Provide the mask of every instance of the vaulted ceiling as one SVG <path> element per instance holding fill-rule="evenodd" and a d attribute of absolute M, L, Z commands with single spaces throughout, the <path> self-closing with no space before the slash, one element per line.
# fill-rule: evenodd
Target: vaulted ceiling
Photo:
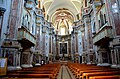
<path fill-rule="evenodd" d="M 45 17 L 48 21 L 52 22 L 56 29 L 58 29 L 61 25 L 62 22 L 64 22 L 65 26 L 67 26 L 69 29 L 70 27 L 69 26 L 71 26 L 72 22 L 75 22 L 73 21 L 77 20 L 77 14 L 81 13 L 80 12 L 81 2 L 81 0 L 41 0 L 42 2 L 42 7 L 44 7 L 45 12 L 46 16 Z M 64 20 L 66 21 L 63 21 Z"/>

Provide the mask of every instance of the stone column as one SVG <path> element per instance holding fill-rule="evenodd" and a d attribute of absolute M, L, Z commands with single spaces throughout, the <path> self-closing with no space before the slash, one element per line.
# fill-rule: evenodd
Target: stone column
<path fill-rule="evenodd" d="M 33 58 L 33 51 L 31 51 L 30 54 L 29 58 L 30 57 L 29 61 L 30 59 L 29 63 L 31 68 L 32 67 L 34 66 L 32 66 Z"/>
<path fill-rule="evenodd" d="M 97 63 L 98 66 L 102 64 L 102 55 L 100 50 L 98 51 L 97 52 L 98 56 L 97 60 L 98 58 L 98 65 Z"/>
<path fill-rule="evenodd" d="M 51 55 L 52 51 L 52 35 L 50 33 L 49 38 L 49 52 Z"/>
<path fill-rule="evenodd" d="M 73 34 L 73 58 L 75 63 L 75 59 L 76 49 L 76 45 L 75 34 Z"/>
<path fill-rule="evenodd" d="M 22 55 L 21 66 L 25 68 L 32 67 L 33 67 L 32 64 L 33 57 L 33 53 L 30 48 L 22 52 Z"/>
<path fill-rule="evenodd" d="M 58 39 L 57 33 L 58 35 L 58 31 L 56 31 L 55 39 L 56 45 L 55 44 L 56 48 L 56 60 L 60 59 L 59 58 L 59 54 L 58 47 L 59 44 Z"/>
<path fill-rule="evenodd" d="M 41 66 L 41 55 L 39 55 L 39 63 Z"/>
<path fill-rule="evenodd" d="M 20 22 L 21 18 L 19 18 L 20 7 L 21 9 L 22 5 L 23 4 L 19 4 L 20 0 L 13 0 L 13 4 L 12 2 L 11 6 L 12 4 L 11 11 L 9 18 L 9 38 L 12 39 L 17 39 L 18 26 L 20 26 L 19 24 L 19 20 Z"/>
<path fill-rule="evenodd" d="M 72 57 L 71 52 L 71 36 L 69 36 L 68 39 L 68 55 L 70 62 L 71 60 L 71 55 Z"/>
<path fill-rule="evenodd" d="M 117 67 L 117 60 L 116 56 L 117 56 L 115 51 L 114 50 L 113 48 L 111 51 L 112 64 L 113 65 L 110 67 L 115 68 Z"/>
<path fill-rule="evenodd" d="M 52 50 L 53 57 L 53 61 L 55 61 L 55 58 L 56 48 L 55 44 L 56 45 L 55 35 L 53 33 L 52 37 L 53 41 Z"/>
<path fill-rule="evenodd" d="M 71 52 L 72 57 L 71 55 L 72 59 L 73 63 L 74 61 L 75 56 L 74 58 L 75 55 L 75 45 L 74 38 L 75 40 L 74 33 L 72 31 L 71 38 L 71 50 L 72 54 Z"/>
<path fill-rule="evenodd" d="M 75 41 L 76 45 L 75 43 L 76 49 L 75 47 L 75 52 L 78 53 L 78 33 L 76 31 L 75 36 Z"/>
<path fill-rule="evenodd" d="M 49 33 L 49 56 L 51 56 L 47 59 L 49 60 L 50 58 L 50 61 L 51 61 L 53 53 L 53 47 L 52 49 L 53 45 L 53 38 L 52 40 L 53 32 L 53 28 L 51 24 L 52 23 L 48 23 L 50 24 Z"/>
<path fill-rule="evenodd" d="M 93 43 L 92 39 L 93 41 L 92 37 L 92 33 L 90 21 L 90 15 L 88 14 L 84 16 L 85 30 L 85 35 L 86 47 L 87 61 L 88 64 L 92 64 L 93 63 L 90 63 L 94 61 L 91 61 L 90 56 L 91 55 L 93 54 Z"/>
<path fill-rule="evenodd" d="M 19 51 L 16 55 L 16 69 L 21 69 L 20 63 L 21 59 L 21 51 Z"/>
<path fill-rule="evenodd" d="M 51 58 L 52 52 L 51 45 L 52 41 L 51 43 L 52 39 L 51 38 L 52 36 L 49 32 L 49 51 L 48 58 L 48 62 L 52 60 L 50 60 Z"/>
<path fill-rule="evenodd" d="M 42 56 L 43 54 L 42 61 L 43 59 L 46 63 L 46 34 L 47 26 L 43 25 L 45 26 L 42 26 L 42 46 L 43 44 L 42 49 Z"/>

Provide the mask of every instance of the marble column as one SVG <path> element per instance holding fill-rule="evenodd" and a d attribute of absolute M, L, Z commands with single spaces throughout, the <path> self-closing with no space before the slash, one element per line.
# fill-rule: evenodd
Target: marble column
<path fill-rule="evenodd" d="M 21 51 L 17 51 L 19 52 L 16 54 L 16 67 L 17 71 L 19 69 L 21 69 L 20 63 L 21 59 Z"/>
<path fill-rule="evenodd" d="M 52 62 L 51 57 L 53 55 L 52 52 L 53 51 L 52 48 L 53 42 L 52 38 L 52 34 L 50 32 L 49 37 L 49 56 L 48 61 Z"/>
<path fill-rule="evenodd" d="M 56 47 L 55 44 L 56 46 L 55 35 L 53 33 L 52 38 L 53 42 L 52 45 L 53 43 L 52 47 L 52 51 L 53 57 L 52 58 L 54 62 L 55 60 Z"/>
<path fill-rule="evenodd" d="M 72 60 L 71 57 L 72 56 L 71 53 L 71 38 L 70 37 L 72 36 L 69 36 L 68 39 L 68 55 L 70 62 Z"/>
<path fill-rule="evenodd" d="M 32 64 L 33 57 L 33 53 L 34 52 L 30 51 L 30 49 L 23 51 L 22 54 L 21 66 L 24 68 L 33 67 Z"/>
<path fill-rule="evenodd" d="M 46 45 L 45 47 L 46 42 L 45 38 L 46 34 L 46 29 L 45 31 L 46 27 L 47 26 L 42 26 L 43 30 L 42 28 L 42 46 L 43 44 L 42 49 L 42 53 L 43 57 L 42 57 L 45 62 L 45 55 L 46 57 L 45 53 L 46 49 L 45 50 Z"/>
<path fill-rule="evenodd" d="M 90 56 L 92 53 L 93 55 L 93 44 L 92 33 L 90 19 L 90 15 L 88 14 L 84 16 L 85 30 L 85 34 L 86 46 L 86 50 L 87 58 L 87 62 L 88 64 L 92 64 L 93 63 L 90 63 L 94 61 L 91 61 Z"/>
<path fill-rule="evenodd" d="M 34 53 L 33 56 L 33 60 L 32 65 L 35 66 L 40 66 L 41 60 L 40 54 L 37 52 L 38 53 Z"/>
<path fill-rule="evenodd" d="M 78 33 L 75 33 L 75 38 L 76 46 L 75 50 L 77 51 L 74 52 L 78 53 Z"/>
<path fill-rule="evenodd" d="M 39 63 L 41 66 L 41 58 L 42 58 L 40 54 L 39 56 Z"/>
<path fill-rule="evenodd" d="M 117 67 L 117 60 L 116 56 L 117 56 L 115 51 L 114 50 L 113 48 L 111 51 L 112 64 L 113 65 L 110 67 L 115 68 Z"/>
<path fill-rule="evenodd" d="M 120 68 L 120 51 L 119 53 L 120 46 L 115 46 L 112 52 L 111 51 L 112 55 L 111 54 L 112 58 L 112 66 L 110 67 L 116 68 Z"/>

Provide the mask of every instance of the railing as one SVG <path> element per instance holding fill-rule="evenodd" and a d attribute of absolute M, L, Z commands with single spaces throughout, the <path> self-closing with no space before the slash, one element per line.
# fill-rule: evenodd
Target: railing
<path fill-rule="evenodd" d="M 23 25 L 22 27 L 18 29 L 18 40 L 23 40 L 24 39 L 28 40 L 34 44 L 36 44 L 36 37 L 29 32 L 29 30 L 27 30 Z"/>
<path fill-rule="evenodd" d="M 106 26 L 100 30 L 97 34 L 93 36 L 93 43 L 95 43 L 101 40 L 103 39 L 101 38 L 108 38 L 106 37 L 110 38 L 113 38 L 112 26 Z"/>

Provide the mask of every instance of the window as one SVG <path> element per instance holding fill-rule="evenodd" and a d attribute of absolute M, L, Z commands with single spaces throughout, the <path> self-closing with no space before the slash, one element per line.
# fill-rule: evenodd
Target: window
<path fill-rule="evenodd" d="M 34 25 L 32 25 L 32 33 L 34 33 Z"/>
<path fill-rule="evenodd" d="M 61 33 L 61 35 L 65 35 L 65 27 L 62 27 L 60 31 Z"/>
<path fill-rule="evenodd" d="M 96 32 L 95 22 L 91 25 L 93 26 L 92 29 L 92 33 L 95 34 Z"/>
<path fill-rule="evenodd" d="M 28 28 L 30 31 L 30 23 L 28 21 Z"/>
<path fill-rule="evenodd" d="M 99 19 L 98 23 L 99 21 L 99 27 L 101 27 L 101 24 Z"/>
<path fill-rule="evenodd" d="M 28 15 L 26 13 L 25 18 L 27 21 L 28 19 Z"/>
<path fill-rule="evenodd" d="M 26 13 L 24 20 L 25 23 L 24 24 L 28 29 L 28 15 Z"/>
<path fill-rule="evenodd" d="M 24 23 L 24 17 L 23 15 L 22 21 L 22 25 L 26 25 Z"/>
<path fill-rule="evenodd" d="M 100 20 L 101 26 L 100 26 L 101 28 L 104 24 L 104 21 L 102 12 L 100 12 Z"/>
<path fill-rule="evenodd" d="M 106 14 L 104 14 L 104 23 L 107 23 L 106 16 Z"/>

